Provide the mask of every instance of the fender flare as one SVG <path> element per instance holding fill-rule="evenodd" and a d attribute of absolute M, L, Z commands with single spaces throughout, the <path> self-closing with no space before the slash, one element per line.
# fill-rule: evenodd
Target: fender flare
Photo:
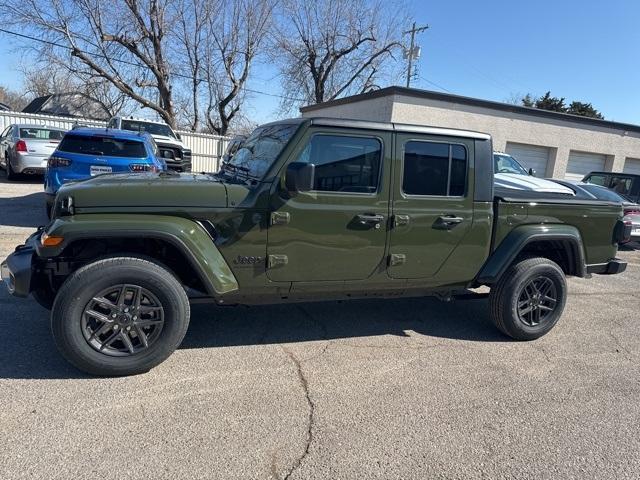
<path fill-rule="evenodd" d="M 130 214 L 125 215 L 103 214 L 79 214 L 74 216 L 58 217 L 46 230 L 49 235 L 64 237 L 63 243 L 55 247 L 43 247 L 38 243 L 36 250 L 39 257 L 56 257 L 69 245 L 75 241 L 98 238 L 153 238 L 168 242 L 177 248 L 187 259 L 210 295 L 215 296 L 238 290 L 239 286 L 235 276 L 209 234 L 199 223 L 186 218 L 160 215 Z"/>
<path fill-rule="evenodd" d="M 534 242 L 545 241 L 562 241 L 569 257 L 569 266 L 576 276 L 583 278 L 586 274 L 586 265 L 582 239 L 579 230 L 574 226 L 562 224 L 541 224 L 539 225 L 523 225 L 512 230 L 492 252 L 476 278 L 478 284 L 492 284 L 496 282 L 513 262 L 526 246 Z"/>

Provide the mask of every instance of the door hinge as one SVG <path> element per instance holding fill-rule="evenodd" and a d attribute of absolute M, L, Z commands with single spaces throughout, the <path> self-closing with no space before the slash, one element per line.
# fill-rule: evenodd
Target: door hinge
<path fill-rule="evenodd" d="M 394 215 L 394 227 L 405 226 L 409 225 L 410 221 L 410 216 L 408 215 Z"/>
<path fill-rule="evenodd" d="M 271 225 L 277 225 L 288 224 L 290 221 L 290 213 L 288 212 L 277 212 L 277 211 L 271 213 Z"/>
<path fill-rule="evenodd" d="M 406 263 L 406 255 L 404 254 L 390 254 L 389 257 L 389 265 L 391 266 L 395 266 L 402 265 Z"/>
<path fill-rule="evenodd" d="M 273 268 L 279 266 L 287 265 L 288 263 L 288 259 L 287 255 L 280 254 L 278 255 L 269 255 L 268 258 L 268 266 L 269 268 Z"/>

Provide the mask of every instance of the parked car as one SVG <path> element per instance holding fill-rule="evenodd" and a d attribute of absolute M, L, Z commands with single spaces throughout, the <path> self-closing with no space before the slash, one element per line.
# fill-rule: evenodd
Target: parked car
<path fill-rule="evenodd" d="M 40 125 L 12 124 L 5 128 L 0 137 L 0 165 L 5 169 L 8 180 L 13 180 L 18 174 L 43 174 L 47 166 L 47 159 L 55 149 L 65 133 L 64 129 Z"/>
<path fill-rule="evenodd" d="M 241 147 L 243 143 L 248 137 L 245 135 L 235 135 L 232 139 L 227 146 L 222 158 L 222 165 L 228 163 L 233 156 Z"/>
<path fill-rule="evenodd" d="M 631 230 L 630 239 L 636 241 L 640 241 L 640 204 L 634 202 L 626 196 L 615 192 L 603 186 L 591 183 L 570 181 L 566 180 L 554 180 L 556 182 L 574 189 L 577 194 L 583 194 L 587 198 L 591 197 L 599 200 L 615 202 L 622 205 L 624 216 L 623 220 L 632 226 Z"/>
<path fill-rule="evenodd" d="M 494 184 L 498 187 L 510 189 L 533 191 L 547 193 L 556 193 L 570 195 L 574 195 L 573 190 L 545 179 L 535 177 L 535 172 L 531 168 L 528 172 L 513 156 L 500 152 L 494 152 L 493 156 L 494 162 Z"/>
<path fill-rule="evenodd" d="M 66 133 L 54 152 L 49 156 L 44 185 L 47 215 L 50 215 L 56 193 L 63 184 L 103 174 L 114 173 L 123 173 L 156 172 L 166 169 L 164 162 L 156 157 L 155 146 L 151 137 L 148 133 L 135 133 L 127 131 L 92 128 L 77 128 Z"/>
<path fill-rule="evenodd" d="M 628 198 L 633 202 L 640 203 L 640 175 L 626 173 L 604 172 L 591 172 L 583 178 L 583 182 L 604 186 Z"/>
<path fill-rule="evenodd" d="M 192 151 L 184 145 L 179 134 L 175 132 L 166 123 L 151 121 L 151 120 L 121 117 L 112 117 L 108 123 L 107 128 L 149 133 L 157 144 L 159 152 L 159 157 L 163 158 L 170 170 L 181 172 L 190 172 L 192 169 Z"/>
<path fill-rule="evenodd" d="M 568 199 L 566 195 L 494 188 L 491 137 L 483 133 L 343 119 L 299 118 L 263 125 L 255 130 L 222 172 L 216 175 L 105 175 L 61 187 L 55 199 L 54 221 L 33 234 L 2 263 L 2 277 L 13 296 L 30 295 L 51 311 L 54 341 L 65 358 L 81 370 L 102 376 L 144 373 L 166 359 L 181 342 L 189 326 L 190 297 L 219 304 L 253 304 L 353 298 L 390 298 L 435 295 L 446 300 L 480 286 L 489 286 L 488 315 L 500 331 L 517 340 L 531 340 L 547 334 L 560 319 L 567 297 L 566 275 L 615 274 L 625 270 L 626 262 L 616 258 L 617 243 L 629 235 L 619 205 L 592 199 Z"/>

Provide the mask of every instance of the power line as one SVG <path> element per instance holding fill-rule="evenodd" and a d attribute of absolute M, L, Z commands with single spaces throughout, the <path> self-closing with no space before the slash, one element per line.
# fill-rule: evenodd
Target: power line
<path fill-rule="evenodd" d="M 68 50 L 73 51 L 77 51 L 81 53 L 110 60 L 110 61 L 140 68 L 146 68 L 146 66 L 142 64 L 122 59 L 110 58 L 105 55 L 82 50 L 66 45 L 20 33 L 1 28 L 0 31 L 1 32 L 18 37 Z M 288 100 L 304 102 L 304 99 L 256 90 L 243 86 L 242 89 L 247 92 L 279 98 Z M 178 73 L 172 73 L 173 76 L 190 80 L 193 80 L 193 77 Z M 197 78 L 198 82 L 211 83 L 208 79 Z M 220 83 L 227 86 L 231 86 L 230 84 L 223 82 Z"/>
<path fill-rule="evenodd" d="M 429 84 L 444 91 L 449 93 L 453 93 L 453 92 L 446 88 L 422 76 L 420 76 L 420 79 Z"/>

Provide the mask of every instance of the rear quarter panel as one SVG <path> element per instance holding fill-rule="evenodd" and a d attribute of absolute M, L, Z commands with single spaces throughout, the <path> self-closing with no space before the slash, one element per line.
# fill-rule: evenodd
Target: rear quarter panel
<path fill-rule="evenodd" d="M 564 224 L 573 226 L 579 230 L 582 239 L 586 263 L 591 264 L 603 263 L 615 257 L 617 252 L 617 246 L 613 239 L 613 234 L 616 223 L 623 215 L 622 206 L 613 204 L 594 202 L 557 203 L 540 201 L 534 202 L 507 202 L 499 201 L 498 206 L 498 215 L 495 235 L 494 248 L 498 246 L 510 231 L 520 225 L 537 224 Z"/>

